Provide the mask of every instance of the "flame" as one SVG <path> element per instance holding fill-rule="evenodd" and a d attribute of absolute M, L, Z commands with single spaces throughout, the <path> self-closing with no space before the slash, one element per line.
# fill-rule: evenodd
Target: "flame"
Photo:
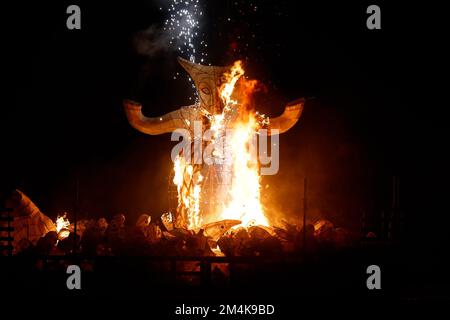
<path fill-rule="evenodd" d="M 224 105 L 223 113 L 215 118 L 216 124 L 213 120 L 212 128 L 221 128 L 223 131 L 225 125 L 223 120 L 228 112 L 234 108 L 238 108 L 238 117 L 231 129 L 227 134 L 227 145 L 231 158 L 231 184 L 226 198 L 229 199 L 222 210 L 219 215 L 220 219 L 234 219 L 241 220 L 243 226 L 258 225 L 269 226 L 269 222 L 265 215 L 261 201 L 260 190 L 261 192 L 259 166 L 257 160 L 252 156 L 251 144 L 259 125 L 254 113 L 249 110 L 250 95 L 254 92 L 257 84 L 256 80 L 248 80 L 243 77 L 244 71 L 241 61 L 236 61 L 229 72 L 225 74 L 226 82 L 220 87 L 220 96 Z M 237 84 L 239 79 L 239 91 L 236 97 L 232 98 Z"/>
<path fill-rule="evenodd" d="M 56 232 L 58 233 L 58 237 L 60 241 L 61 240 L 68 237 L 70 233 L 69 229 L 70 223 L 70 222 L 67 217 L 66 219 L 67 213 L 62 214 L 64 215 L 58 215 L 56 221 L 55 220 L 56 228 Z"/>
<path fill-rule="evenodd" d="M 231 219 L 243 221 L 240 226 L 247 227 L 253 225 L 269 226 L 269 221 L 265 215 L 261 201 L 261 193 L 259 166 L 252 149 L 252 145 L 255 134 L 266 118 L 251 110 L 250 95 L 256 90 L 258 82 L 254 80 L 248 80 L 243 77 L 244 71 L 241 61 L 236 61 L 230 71 L 223 75 L 225 80 L 219 88 L 219 95 L 223 104 L 222 113 L 208 116 L 212 133 L 211 143 L 220 146 L 212 151 L 212 156 L 218 158 L 224 157 L 224 151 L 229 159 L 227 174 L 230 182 L 229 188 L 219 188 L 214 196 L 220 204 L 214 215 L 217 220 Z M 199 172 L 181 156 L 177 156 L 174 163 L 174 174 L 173 183 L 177 186 L 178 198 L 178 215 L 185 216 L 187 228 L 197 230 L 201 228 L 203 221 L 200 205 L 201 183 L 203 178 Z M 221 146 L 220 139 L 226 138 L 226 151 Z"/>
<path fill-rule="evenodd" d="M 199 229 L 202 223 L 202 217 L 200 214 L 200 200 L 202 176 L 198 171 L 194 172 L 194 167 L 190 164 L 187 163 L 185 157 L 178 155 L 175 160 L 174 165 L 174 174 L 173 183 L 177 186 L 178 200 L 178 211 L 184 210 L 186 211 L 187 225 L 188 229 Z"/>
<path fill-rule="evenodd" d="M 232 176 L 231 185 L 228 194 L 230 200 L 220 215 L 222 219 L 234 219 L 241 220 L 243 226 L 260 225 L 269 226 L 269 223 L 264 213 L 261 202 L 260 189 L 261 191 L 259 168 L 257 161 L 253 158 L 250 150 L 249 143 L 254 136 L 256 122 L 254 117 L 250 116 L 248 122 L 240 122 L 234 128 L 229 146 L 231 147 L 232 164 L 232 168 L 231 172 Z"/>
<path fill-rule="evenodd" d="M 221 99 L 222 99 L 225 108 L 230 108 L 231 105 L 236 105 L 237 101 L 231 99 L 235 86 L 237 82 L 245 73 L 242 67 L 242 61 L 236 61 L 232 67 L 229 73 L 224 74 L 226 80 L 221 86 L 219 90 Z"/>

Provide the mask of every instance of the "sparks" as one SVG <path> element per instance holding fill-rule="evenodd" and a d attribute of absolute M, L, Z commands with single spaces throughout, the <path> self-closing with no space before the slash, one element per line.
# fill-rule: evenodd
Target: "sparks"
<path fill-rule="evenodd" d="M 165 30 L 169 31 L 171 40 L 170 43 L 176 46 L 178 52 L 182 55 L 187 55 L 190 61 L 195 62 L 199 59 L 203 63 L 207 54 L 202 50 L 207 47 L 206 42 L 200 38 L 200 18 L 203 14 L 198 0 L 172 0 L 167 9 L 168 13 L 168 17 L 165 22 Z"/>
<path fill-rule="evenodd" d="M 200 18 L 203 14 L 198 0 L 171 0 L 167 9 L 168 17 L 165 22 L 164 30 L 169 31 L 170 40 L 170 44 L 174 46 L 181 56 L 186 56 L 192 62 L 201 61 L 199 62 L 204 63 L 208 53 L 204 52 L 207 46 L 206 42 L 201 38 L 202 34 L 200 32 Z M 198 97 L 195 85 L 188 77 L 195 96 L 195 103 L 198 104 Z M 178 77 L 174 76 L 174 80 Z M 191 96 L 189 99 L 192 100 Z"/>

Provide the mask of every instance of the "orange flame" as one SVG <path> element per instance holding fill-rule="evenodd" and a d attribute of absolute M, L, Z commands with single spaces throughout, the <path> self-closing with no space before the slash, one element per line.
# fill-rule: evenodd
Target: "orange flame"
<path fill-rule="evenodd" d="M 221 86 L 219 90 L 221 98 L 224 104 L 225 108 L 230 107 L 230 105 L 234 105 L 237 104 L 237 101 L 231 99 L 235 86 L 240 77 L 244 75 L 244 70 L 242 67 L 242 61 L 236 61 L 232 67 L 229 73 L 224 74 L 226 80 Z"/>
<path fill-rule="evenodd" d="M 261 201 L 259 165 L 251 150 L 255 134 L 260 125 L 257 115 L 250 107 L 251 96 L 257 88 L 258 82 L 254 80 L 248 80 L 242 77 L 245 72 L 240 61 L 236 61 L 228 73 L 224 74 L 225 82 L 219 87 L 219 95 L 223 104 L 222 113 L 213 115 L 210 119 L 210 129 L 212 133 L 211 143 L 215 143 L 227 132 L 227 148 L 231 161 L 229 165 L 230 183 L 229 189 L 223 188 L 217 191 L 224 194 L 216 194 L 216 198 L 223 201 L 215 214 L 215 218 L 220 220 L 227 219 L 242 220 L 241 226 L 261 225 L 269 227 L 269 221 L 265 215 Z M 178 198 L 178 212 L 187 217 L 187 228 L 199 230 L 203 222 L 200 205 L 201 183 L 203 178 L 199 172 L 194 172 L 194 167 L 186 162 L 185 157 L 179 156 L 174 161 L 174 174 L 173 183 L 177 186 Z M 220 157 L 219 151 L 214 150 L 212 155 Z M 232 113 L 237 114 L 237 118 L 230 117 Z M 231 127 L 231 131 L 226 132 L 227 127 Z"/>
<path fill-rule="evenodd" d="M 220 87 L 220 94 L 224 107 L 223 114 L 235 107 L 239 108 L 238 111 L 239 116 L 233 126 L 231 133 L 231 137 L 227 137 L 230 149 L 232 162 L 231 167 L 231 185 L 228 191 L 228 200 L 219 216 L 222 219 L 236 219 L 241 220 L 243 226 L 258 225 L 270 226 L 265 214 L 261 202 L 260 189 L 261 191 L 260 180 L 259 165 L 252 155 L 251 144 L 258 126 L 255 115 L 250 109 L 250 98 L 255 89 L 257 84 L 257 80 L 248 80 L 243 77 L 244 71 L 241 61 L 234 62 L 230 72 L 225 74 L 226 82 Z M 239 79 L 239 89 L 236 95 L 236 87 Z M 224 119 L 222 114 L 220 119 Z"/>
<path fill-rule="evenodd" d="M 177 186 L 178 200 L 178 210 L 186 210 L 187 224 L 188 229 L 199 229 L 202 223 L 202 218 L 200 214 L 200 204 L 201 182 L 203 178 L 200 172 L 194 172 L 194 169 L 192 165 L 187 163 L 185 158 L 182 156 L 177 156 L 174 163 L 174 174 L 173 183 Z"/>

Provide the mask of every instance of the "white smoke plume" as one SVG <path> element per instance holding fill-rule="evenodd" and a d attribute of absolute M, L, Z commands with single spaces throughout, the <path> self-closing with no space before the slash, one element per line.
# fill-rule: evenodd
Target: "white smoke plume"
<path fill-rule="evenodd" d="M 140 55 L 149 57 L 153 57 L 159 53 L 164 52 L 171 50 L 170 41 L 170 36 L 165 30 L 159 29 L 156 25 L 152 25 L 145 30 L 138 32 L 133 38 L 133 45 L 136 52 Z"/>

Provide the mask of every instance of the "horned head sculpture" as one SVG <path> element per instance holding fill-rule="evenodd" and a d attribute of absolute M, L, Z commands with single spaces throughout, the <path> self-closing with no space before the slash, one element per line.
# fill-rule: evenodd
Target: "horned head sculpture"
<path fill-rule="evenodd" d="M 182 128 L 192 130 L 191 126 L 195 120 L 202 120 L 205 113 L 214 114 L 221 113 L 223 108 L 221 100 L 219 96 L 219 89 L 224 80 L 224 73 L 229 71 L 230 67 L 207 66 L 194 63 L 182 58 L 178 58 L 179 63 L 188 72 L 194 83 L 199 97 L 199 104 L 183 107 L 159 117 L 147 117 L 142 114 L 142 105 L 137 102 L 129 100 L 124 100 L 124 107 L 129 122 L 134 128 L 143 133 L 151 135 L 156 135 L 173 132 L 174 130 Z M 300 99 L 287 104 L 284 111 L 281 116 L 269 119 L 268 131 L 269 136 L 275 128 L 279 134 L 287 131 L 296 124 L 302 113 L 304 105 L 304 99 Z"/>
<path fill-rule="evenodd" d="M 208 66 L 197 64 L 178 57 L 179 64 L 188 72 L 194 83 L 198 94 L 198 103 L 188 106 L 181 107 L 174 111 L 168 113 L 159 117 L 146 117 L 142 112 L 142 107 L 140 103 L 128 100 L 124 100 L 124 107 L 129 123 L 136 129 L 143 133 L 151 135 L 156 135 L 173 132 L 180 129 L 188 130 L 191 133 L 195 132 L 194 127 L 194 123 L 198 121 L 207 125 L 211 115 L 221 114 L 225 107 L 220 96 L 220 90 L 222 85 L 227 79 L 226 74 L 230 72 L 231 67 Z M 290 103 L 286 106 L 282 115 L 278 117 L 269 119 L 265 126 L 268 135 L 283 133 L 287 131 L 296 124 L 302 113 L 305 100 L 301 99 Z M 189 215 L 181 200 L 174 219 L 177 227 L 186 228 Z M 195 172 L 206 171 L 201 174 L 206 177 L 203 181 L 207 181 L 214 171 L 214 166 L 210 166 L 194 165 L 193 169 Z M 183 188 L 188 188 L 191 192 L 193 188 L 192 175 L 188 178 L 184 176 L 188 180 L 183 182 Z M 214 212 L 214 209 L 208 211 Z"/>

